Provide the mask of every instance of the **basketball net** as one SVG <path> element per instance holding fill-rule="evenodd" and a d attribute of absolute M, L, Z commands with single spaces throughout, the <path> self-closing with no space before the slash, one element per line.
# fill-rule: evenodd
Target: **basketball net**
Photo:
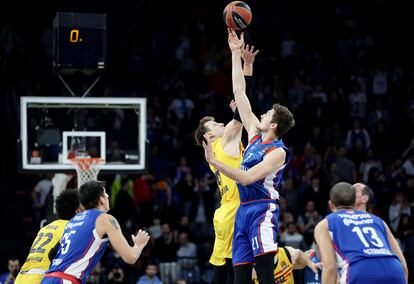
<path fill-rule="evenodd" d="M 96 180 L 100 170 L 99 166 L 104 162 L 104 159 L 99 158 L 81 157 L 75 157 L 70 159 L 76 170 L 77 174 L 78 188 L 79 188 L 85 183 L 92 180 Z"/>

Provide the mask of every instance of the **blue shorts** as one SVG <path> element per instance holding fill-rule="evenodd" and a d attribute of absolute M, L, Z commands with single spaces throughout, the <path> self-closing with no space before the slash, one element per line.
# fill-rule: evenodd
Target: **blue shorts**
<path fill-rule="evenodd" d="M 46 278 L 43 278 L 42 282 L 40 283 L 43 284 L 76 284 L 70 281 L 58 278 L 50 277 Z"/>
<path fill-rule="evenodd" d="M 380 257 L 376 258 L 367 258 L 350 265 L 347 275 L 343 275 L 340 279 L 340 284 L 357 284 L 361 283 L 368 284 L 405 284 L 404 271 L 401 263 L 397 257 Z"/>
<path fill-rule="evenodd" d="M 233 256 L 233 265 L 239 265 L 243 264 L 254 263 L 254 258 L 263 254 L 278 251 L 277 240 L 279 211 L 279 207 L 277 204 L 277 200 L 259 200 L 256 201 L 241 203 L 236 214 L 233 241 L 233 248 L 232 252 Z"/>

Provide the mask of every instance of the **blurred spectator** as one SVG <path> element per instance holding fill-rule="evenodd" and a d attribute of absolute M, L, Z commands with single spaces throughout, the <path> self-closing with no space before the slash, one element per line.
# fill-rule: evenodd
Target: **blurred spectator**
<path fill-rule="evenodd" d="M 212 222 L 214 211 L 213 193 L 207 183 L 206 178 L 199 178 L 201 179 L 196 179 L 195 184 L 194 193 L 192 203 L 192 208 L 190 218 L 195 224 L 198 229 L 196 230 L 195 234 L 196 240 L 203 240 L 208 234 L 209 226 Z"/>
<path fill-rule="evenodd" d="M 389 217 L 390 227 L 394 233 L 397 232 L 398 226 L 400 222 L 400 219 L 402 214 L 406 214 L 411 217 L 411 209 L 406 198 L 404 192 L 400 192 L 395 195 L 395 196 L 389 209 Z"/>
<path fill-rule="evenodd" d="M 134 182 L 134 201 L 135 205 L 139 211 L 139 222 L 145 225 L 149 225 L 152 219 L 153 213 L 153 192 L 150 186 L 149 181 L 154 178 L 150 175 L 141 175 L 136 178 Z"/>
<path fill-rule="evenodd" d="M 350 151 L 355 151 L 356 148 L 358 143 L 362 143 L 363 150 L 365 150 L 369 148 L 371 144 L 371 140 L 368 131 L 364 128 L 361 127 L 361 124 L 359 119 L 354 119 L 353 122 L 353 128 L 349 130 L 348 131 L 346 139 L 345 144 Z"/>
<path fill-rule="evenodd" d="M 176 240 L 175 232 L 171 230 L 170 224 L 164 223 L 162 226 L 162 236 L 156 240 L 155 245 L 155 252 L 158 258 L 159 262 L 160 276 L 162 281 L 166 284 L 172 283 L 178 279 L 179 269 L 177 262 L 177 254 L 176 254 L 178 247 Z"/>
<path fill-rule="evenodd" d="M 368 179 L 369 173 L 372 168 L 376 168 L 380 170 L 382 170 L 382 165 L 381 161 L 376 158 L 372 149 L 370 147 L 367 151 L 365 160 L 363 161 L 362 162 L 360 166 L 359 173 L 362 178 L 363 182 L 368 182 Z"/>
<path fill-rule="evenodd" d="M 178 263 L 180 267 L 180 277 L 185 280 L 189 283 L 199 283 L 200 279 L 200 273 L 199 269 L 197 265 L 197 249 L 195 244 L 189 241 L 187 233 L 183 232 L 179 234 L 179 248 L 177 252 Z"/>
<path fill-rule="evenodd" d="M 127 175 L 123 174 L 124 175 L 117 174 L 111 186 L 111 196 L 110 194 L 111 200 L 111 207 L 115 207 L 115 202 L 119 192 L 121 191 L 122 187 L 122 182 L 127 183 L 125 186 L 126 187 L 125 189 L 128 194 L 132 197 L 133 197 L 134 191 L 133 186 L 134 188 L 133 181 L 129 179 Z"/>
<path fill-rule="evenodd" d="M 281 56 L 283 59 L 287 59 L 289 57 L 293 55 L 293 51 L 296 45 L 296 42 L 289 36 L 291 35 L 287 35 L 283 41 L 281 42 L 280 51 Z"/>
<path fill-rule="evenodd" d="M 37 229 L 40 223 L 45 214 L 45 204 L 46 198 L 48 194 L 51 190 L 53 186 L 52 181 L 54 174 L 50 173 L 49 173 L 45 175 L 45 177 L 36 184 L 32 192 L 33 207 L 34 207 L 35 216 L 34 218 L 35 226 Z"/>
<path fill-rule="evenodd" d="M 361 91 L 361 88 L 359 82 L 354 81 L 352 84 L 352 93 L 349 95 L 348 100 L 350 111 L 350 117 L 353 118 L 364 119 L 366 114 L 366 105 L 367 101 L 366 94 Z"/>
<path fill-rule="evenodd" d="M 412 176 L 414 176 L 414 153 L 412 153 L 407 160 L 403 163 L 402 167 L 407 175 Z"/>
<path fill-rule="evenodd" d="M 193 111 L 194 107 L 195 107 L 194 103 L 191 99 L 187 98 L 187 95 L 185 90 L 180 90 L 179 93 L 179 97 L 175 98 L 172 102 L 169 107 L 172 111 L 173 110 L 175 115 L 178 120 L 182 120 L 187 117 L 188 113 Z"/>
<path fill-rule="evenodd" d="M 388 89 L 387 77 L 387 73 L 383 64 L 380 64 L 374 72 L 373 71 L 372 78 L 372 91 L 373 95 L 378 97 L 387 95 Z"/>
<path fill-rule="evenodd" d="M 391 118 L 389 112 L 383 108 L 383 105 L 382 100 L 377 100 L 376 103 L 375 110 L 371 111 L 368 116 L 367 128 L 372 129 L 380 122 L 383 122 L 386 127 L 390 127 L 391 125 Z"/>
<path fill-rule="evenodd" d="M 293 180 L 289 178 L 288 178 L 286 179 L 285 179 L 281 193 L 284 197 L 286 201 L 287 205 L 287 210 L 288 210 L 293 213 L 294 216 L 297 216 L 299 212 L 298 204 L 299 196 L 299 189 L 295 187 L 294 186 Z"/>
<path fill-rule="evenodd" d="M 397 232 L 397 237 L 400 242 L 401 248 L 404 254 L 409 270 L 412 271 L 411 269 L 414 267 L 414 224 L 410 215 L 402 214 L 400 220 Z M 409 275 L 410 279 L 413 279 L 413 277 Z"/>
<path fill-rule="evenodd" d="M 305 251 L 306 249 L 306 245 L 304 241 L 303 235 L 297 232 L 297 230 L 296 225 L 292 222 L 288 224 L 287 229 L 281 236 L 281 241 L 284 247 L 285 246 L 290 246 Z"/>
<path fill-rule="evenodd" d="M 116 217 L 122 229 L 124 230 L 126 226 L 127 221 L 132 221 L 132 223 L 135 223 L 136 215 L 134 202 L 130 194 L 130 180 L 123 178 L 120 182 L 121 188 L 116 197 L 114 206 L 113 211 L 114 216 Z"/>
<path fill-rule="evenodd" d="M 152 238 L 154 239 L 158 239 L 162 234 L 161 221 L 159 217 L 154 217 L 153 220 L 152 224 L 149 228 L 149 232 Z"/>
<path fill-rule="evenodd" d="M 13 284 L 19 272 L 20 268 L 20 264 L 18 259 L 14 257 L 10 257 L 12 258 L 9 258 L 7 267 L 9 272 L 5 273 L 0 275 L 0 283 L 5 284 Z"/>
<path fill-rule="evenodd" d="M 306 209 L 305 213 L 299 216 L 297 221 L 297 225 L 299 226 L 302 233 L 307 246 L 309 248 L 313 241 L 313 235 L 315 226 L 323 219 L 315 208 L 315 204 L 313 200 L 309 200 L 306 204 Z"/>
<path fill-rule="evenodd" d="M 157 275 L 157 266 L 154 264 L 148 264 L 145 270 L 145 275 L 141 276 L 137 282 L 136 284 L 163 284 Z"/>
<path fill-rule="evenodd" d="M 305 191 L 304 196 L 305 206 L 305 210 L 308 210 L 308 205 L 313 208 L 317 207 L 320 211 L 325 213 L 327 205 L 326 199 L 328 194 L 328 190 L 327 190 L 322 186 L 320 182 L 320 178 L 317 176 L 313 176 L 315 177 L 312 177 L 311 185 L 306 188 Z M 309 203 L 310 202 L 313 204 L 309 205 Z"/>
<path fill-rule="evenodd" d="M 356 170 L 355 163 L 347 157 L 347 152 L 345 148 L 346 147 L 341 146 L 338 150 L 337 153 L 337 162 L 336 160 L 337 168 L 337 172 L 339 177 L 341 181 L 345 181 L 352 184 L 356 181 Z"/>

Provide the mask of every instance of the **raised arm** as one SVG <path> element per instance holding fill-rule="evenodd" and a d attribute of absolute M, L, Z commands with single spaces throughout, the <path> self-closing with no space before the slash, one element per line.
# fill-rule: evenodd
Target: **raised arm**
<path fill-rule="evenodd" d="M 237 145 L 240 144 L 242 133 L 243 128 L 243 124 L 239 121 L 233 117 L 233 118 L 225 127 L 223 137 L 222 139 L 223 147 L 232 142 L 237 142 Z M 234 113 L 236 113 L 237 109 L 236 103 L 233 99 L 229 105 L 233 112 Z"/>
<path fill-rule="evenodd" d="M 322 270 L 322 283 L 327 284 L 336 284 L 337 282 L 338 271 L 337 270 L 337 263 L 331 238 L 330 238 L 328 230 L 328 221 L 325 219 L 319 223 L 315 228 L 314 234 L 315 238 L 317 244 L 321 255 L 322 265 L 323 269 Z"/>
<path fill-rule="evenodd" d="M 140 256 L 143 249 L 148 242 L 150 237 L 146 232 L 139 230 L 137 234 L 132 236 L 134 246 L 130 246 L 125 238 L 122 233 L 118 221 L 114 217 L 108 214 L 102 214 L 97 218 L 96 225 L 96 231 L 100 237 L 107 235 L 112 246 L 119 254 L 124 261 L 129 264 L 134 264 Z"/>
<path fill-rule="evenodd" d="M 259 51 L 258 50 L 254 51 L 254 45 L 249 49 L 248 45 L 243 47 L 241 50 L 241 57 L 244 63 L 243 66 L 243 70 L 245 81 L 246 94 L 248 97 L 251 96 L 253 68 L 253 64 L 256 56 Z M 241 140 L 242 128 L 242 124 L 235 100 L 231 100 L 230 107 L 234 114 L 233 119 L 226 125 L 224 134 L 222 142 L 229 143 L 235 140 L 235 141 L 239 142 Z"/>
<path fill-rule="evenodd" d="M 286 151 L 282 148 L 277 148 L 265 155 L 263 160 L 255 166 L 246 171 L 239 169 L 233 168 L 220 162 L 216 160 L 212 152 L 211 142 L 211 138 L 206 133 L 204 136 L 207 142 L 206 144 L 203 140 L 203 146 L 205 150 L 205 157 L 207 162 L 212 166 L 223 174 L 239 183 L 243 185 L 247 185 L 255 182 L 258 180 L 262 179 L 274 171 L 281 168 L 284 164 L 286 156 Z"/>
<path fill-rule="evenodd" d="M 402 252 L 395 238 L 391 232 L 389 228 L 385 222 L 384 221 L 384 225 L 386 229 L 387 233 L 387 237 L 391 247 L 392 251 L 399 259 L 402 265 L 404 272 L 406 283 L 408 283 L 408 269 L 406 261 Z"/>
<path fill-rule="evenodd" d="M 246 87 L 243 68 L 242 67 L 241 55 L 242 53 L 241 49 L 243 48 L 243 33 L 239 39 L 235 31 L 231 29 L 228 29 L 229 34 L 228 38 L 228 42 L 230 49 L 232 53 L 232 71 L 233 91 L 242 122 L 248 133 L 248 138 L 249 140 L 259 132 L 256 127 L 259 123 L 259 121 L 252 111 L 251 105 L 248 98 L 246 94 Z"/>

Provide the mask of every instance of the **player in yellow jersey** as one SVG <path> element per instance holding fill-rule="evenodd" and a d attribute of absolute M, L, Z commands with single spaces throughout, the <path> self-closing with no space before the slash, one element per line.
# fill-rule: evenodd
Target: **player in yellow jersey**
<path fill-rule="evenodd" d="M 321 265 L 313 263 L 308 256 L 308 252 L 304 252 L 298 249 L 291 247 L 287 246 L 285 247 L 279 247 L 278 252 L 275 256 L 275 267 L 274 272 L 275 284 L 294 284 L 293 269 L 302 269 L 306 266 L 310 268 L 313 272 L 318 273 L 318 269 L 321 269 Z M 253 283 L 259 284 L 255 270 L 253 268 Z"/>
<path fill-rule="evenodd" d="M 47 271 L 54 256 L 53 250 L 60 240 L 63 234 L 65 227 L 68 222 L 77 212 L 80 207 L 79 194 L 77 189 L 66 189 L 56 198 L 56 210 L 59 219 L 40 229 L 31 247 L 29 254 L 18 275 L 14 283 L 17 284 L 26 284 L 28 283 L 33 284 L 40 283 L 46 270 Z"/>
<path fill-rule="evenodd" d="M 212 284 L 233 284 L 234 272 L 232 262 L 232 244 L 235 214 L 240 202 L 238 190 L 236 182 L 229 178 L 210 166 L 216 177 L 221 196 L 221 205 L 215 212 L 213 221 L 215 233 L 215 241 L 212 255 L 209 262 L 214 266 L 214 272 Z M 233 119 L 225 127 L 223 123 L 216 122 L 213 117 L 205 117 L 201 119 L 195 133 L 195 138 L 198 146 L 202 147 L 202 141 L 205 141 L 204 134 L 208 132 L 212 140 L 212 149 L 215 156 L 221 162 L 234 168 L 240 168 L 243 154 L 243 147 L 241 142 L 241 138 L 243 126 L 234 101 L 229 104 L 234 113 Z M 247 50 L 241 54 L 244 62 L 244 73 L 246 80 L 246 88 L 248 94 L 250 89 L 250 80 L 253 73 L 253 63 L 257 52 L 254 53 Z"/>

